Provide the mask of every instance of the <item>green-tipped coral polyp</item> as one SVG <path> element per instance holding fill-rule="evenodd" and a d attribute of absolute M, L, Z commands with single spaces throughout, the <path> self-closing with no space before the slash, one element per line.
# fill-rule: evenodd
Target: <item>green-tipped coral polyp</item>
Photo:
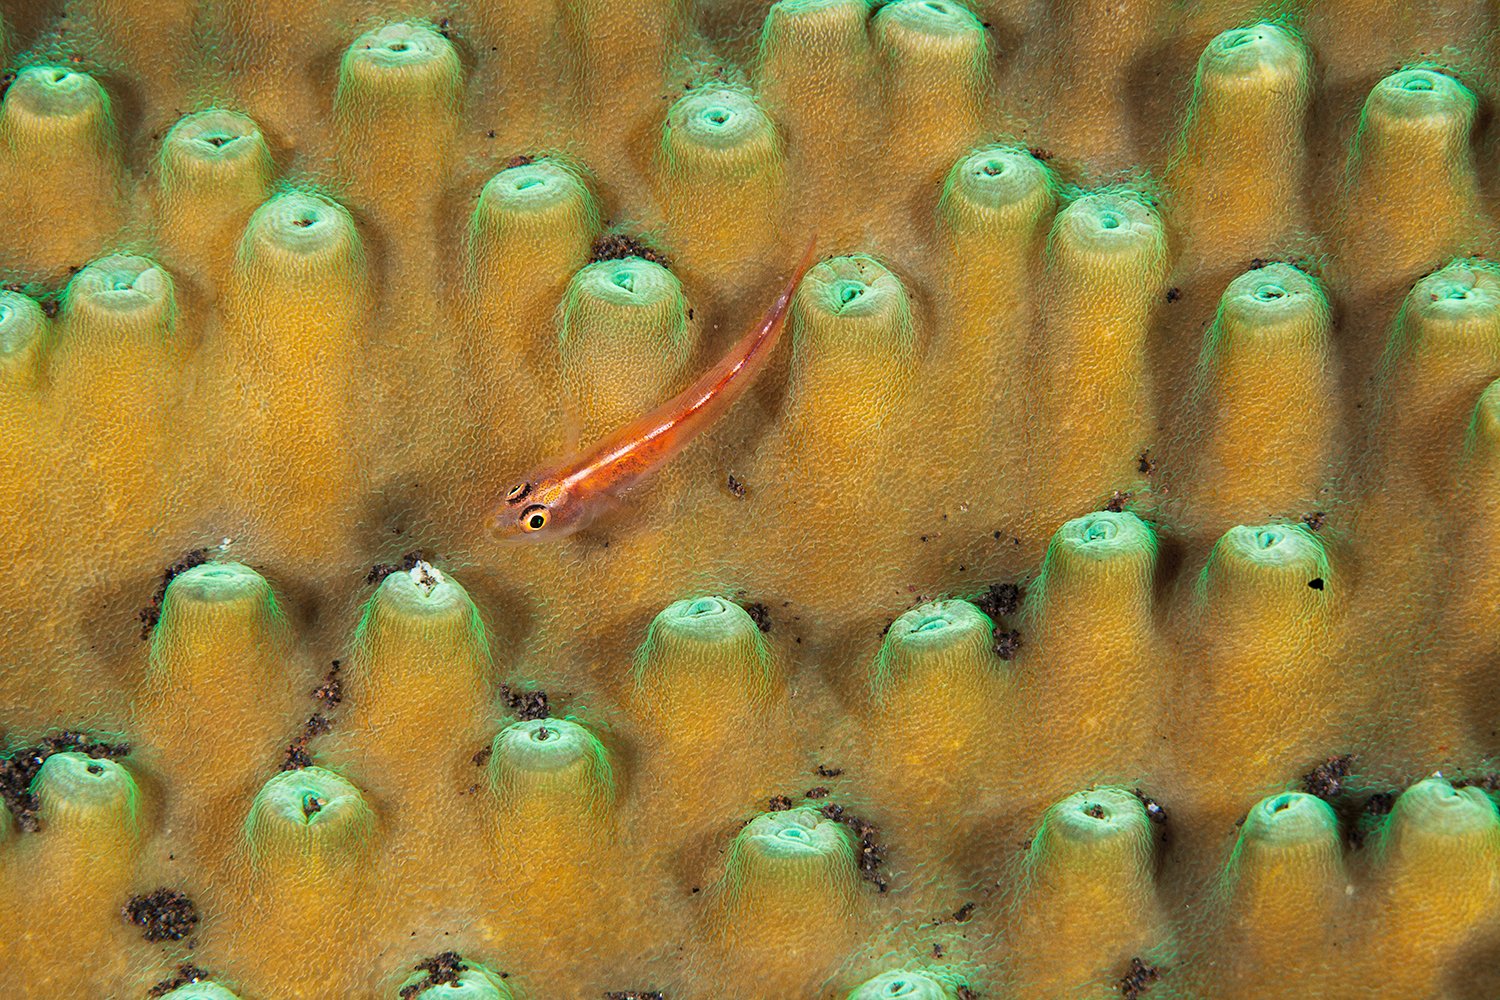
<path fill-rule="evenodd" d="M 971 603 L 960 600 L 947 600 L 917 607 L 896 619 L 889 628 L 876 659 L 872 684 L 876 700 L 885 701 L 896 691 L 908 685 L 918 689 L 934 684 L 955 693 L 983 682 L 998 666 L 991 649 L 994 623 Z"/>
<path fill-rule="evenodd" d="M 776 675 L 773 655 L 764 634 L 746 609 L 724 598 L 707 596 L 676 601 L 656 616 L 635 656 L 633 675 L 637 696 L 652 703 L 651 714 L 696 719 L 710 731 L 721 728 L 711 724 L 713 717 L 736 718 L 743 709 L 759 707 L 769 695 Z"/>
<path fill-rule="evenodd" d="M 257 872 L 313 884 L 331 876 L 350 873 L 365 864 L 374 846 L 375 814 L 358 788 L 333 771 L 315 766 L 275 774 L 256 794 L 243 828 L 251 864 Z"/>
<path fill-rule="evenodd" d="M 949 973 L 932 974 L 926 971 L 890 971 L 876 976 L 857 987 L 847 995 L 846 1000 L 954 1000 L 957 986 L 962 985 L 961 980 Z"/>
<path fill-rule="evenodd" d="M 503 814 L 520 814 L 534 807 L 558 809 L 564 815 L 585 816 L 602 819 L 615 801 L 616 791 L 613 770 L 603 744 L 588 729 L 571 719 L 544 718 L 519 721 L 502 730 L 493 741 L 488 767 L 490 789 Z"/>
<path fill-rule="evenodd" d="M 140 793 L 135 781 L 123 765 L 113 760 L 94 758 L 80 752 L 65 752 L 49 755 L 34 779 L 32 790 L 39 803 L 38 815 L 44 827 L 56 830 L 56 836 L 97 842 L 100 850 L 107 851 L 133 844 L 143 833 L 140 811 Z"/>
<path fill-rule="evenodd" d="M 735 837 L 729 850 L 721 886 L 722 902 L 732 921 L 752 911 L 804 910 L 837 912 L 851 907 L 859 883 L 853 844 L 843 826 L 808 805 L 783 811 L 764 813 L 751 820 Z"/>

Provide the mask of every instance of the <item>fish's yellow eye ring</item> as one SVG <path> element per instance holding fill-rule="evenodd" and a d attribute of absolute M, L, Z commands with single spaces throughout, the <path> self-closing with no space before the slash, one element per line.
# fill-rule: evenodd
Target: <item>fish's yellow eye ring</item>
<path fill-rule="evenodd" d="M 537 504 L 526 508 L 522 513 L 520 522 L 523 529 L 528 532 L 539 531 L 547 525 L 550 517 L 548 510 L 545 506 Z"/>
<path fill-rule="evenodd" d="M 528 495 L 532 488 L 532 483 L 525 482 L 512 487 L 508 492 L 505 499 L 507 503 L 514 503 L 518 502 Z"/>

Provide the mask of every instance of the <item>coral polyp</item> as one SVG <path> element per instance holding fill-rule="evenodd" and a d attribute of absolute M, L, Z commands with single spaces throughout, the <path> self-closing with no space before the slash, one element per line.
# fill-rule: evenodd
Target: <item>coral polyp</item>
<path fill-rule="evenodd" d="M 0 722 L 0 996 L 113 1000 L 785 1000 L 1489 1000 L 1500 993 L 1500 558 L 1500 276 L 1493 119 L 1500 19 L 1483 3 L 926 0 L 316 0 L 0 0 Z"/>

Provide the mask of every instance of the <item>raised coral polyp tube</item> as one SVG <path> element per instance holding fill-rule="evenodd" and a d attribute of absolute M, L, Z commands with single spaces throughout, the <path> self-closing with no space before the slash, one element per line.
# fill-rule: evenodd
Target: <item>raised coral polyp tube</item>
<path fill-rule="evenodd" d="M 1332 316 L 1327 294 L 1317 281 L 1289 264 L 1275 263 L 1238 275 L 1223 292 L 1215 321 L 1205 334 L 1196 380 L 1204 434 L 1197 460 L 1195 499 L 1202 505 L 1203 533 L 1211 536 L 1245 517 L 1287 515 L 1317 508 L 1317 491 L 1329 474 L 1338 434 L 1340 392 L 1331 342 Z"/>
<path fill-rule="evenodd" d="M 1193 92 L 1168 170 L 1168 181 L 1176 196 L 1178 226 L 1197 260 L 1217 263 L 1259 254 L 1296 230 L 1303 213 L 1299 202 L 1306 157 L 1304 125 L 1312 90 L 1310 54 L 1295 33 L 1279 24 L 1265 22 L 1224 31 L 1211 40 L 1199 58 Z"/>
<path fill-rule="evenodd" d="M 1040 509 L 1072 514 L 1113 492 L 1148 438 L 1152 375 L 1145 347 L 1151 317 L 1161 297 L 1166 247 L 1161 217 L 1145 198 L 1128 190 L 1084 194 L 1056 215 L 1047 243 L 1040 318 L 1047 355 L 1045 369 L 1036 374 L 1040 385 L 1039 418 L 1045 434 L 1065 445 L 1042 454 L 1036 470 L 1035 501 Z"/>
<path fill-rule="evenodd" d="M 274 775 L 256 794 L 245 818 L 235 874 L 239 905 L 223 912 L 223 933 L 251 939 L 266 926 L 300 937 L 317 933 L 328 948 L 349 948 L 360 932 L 347 901 L 373 891 L 376 874 L 372 864 L 381 852 L 380 830 L 375 811 L 360 790 L 336 772 L 315 765 Z M 263 949 L 253 954 L 250 974 L 280 991 L 294 992 L 307 977 L 306 956 L 296 949 Z M 337 965 L 318 970 L 318 988 L 342 993 L 363 977 L 363 971 Z"/>
<path fill-rule="evenodd" d="M 1216 910 L 1210 917 L 1214 936 L 1235 950 L 1240 959 L 1218 979 L 1219 989 L 1250 989 L 1288 961 L 1304 962 L 1311 982 L 1333 984 L 1334 978 L 1319 960 L 1336 928 L 1347 921 L 1349 875 L 1345 868 L 1338 819 L 1331 807 L 1319 798 L 1299 792 L 1282 792 L 1262 799 L 1248 811 L 1217 889 Z"/>
<path fill-rule="evenodd" d="M 877 137 L 882 119 L 875 80 L 876 62 L 868 31 L 869 7 L 864 0 L 780 0 L 767 10 L 759 37 L 753 71 L 757 95 L 788 138 L 788 166 L 800 189 L 820 192 L 809 221 L 835 242 L 852 233 L 849 222 L 859 214 L 854 210 L 853 187 L 847 183 L 846 164 L 872 178 L 874 164 L 863 155 Z"/>
<path fill-rule="evenodd" d="M 786 168 L 783 136 L 752 94 L 717 83 L 687 92 L 670 107 L 663 123 L 656 167 L 663 205 L 674 232 L 679 234 L 685 259 L 717 282 L 729 282 L 765 259 L 786 222 Z"/>
<path fill-rule="evenodd" d="M 471 960 L 465 955 L 458 964 L 461 968 L 450 973 L 445 972 L 440 978 L 435 978 L 430 971 L 421 968 L 403 979 L 389 996 L 405 1000 L 409 997 L 419 1000 L 426 995 L 432 1000 L 439 997 L 443 1000 L 512 1000 L 514 994 L 507 983 L 508 973 L 498 972 Z"/>
<path fill-rule="evenodd" d="M 317 893 L 323 885 L 335 885 L 354 877 L 374 846 L 375 815 L 360 790 L 336 773 L 316 766 L 282 772 L 269 779 L 255 796 L 244 825 L 244 836 L 251 868 L 257 878 L 266 880 L 266 887 L 277 893 Z"/>
<path fill-rule="evenodd" d="M 633 679 L 643 724 L 650 725 L 659 720 L 670 727 L 662 742 L 679 750 L 685 744 L 710 748 L 722 744 L 765 707 L 775 682 L 775 665 L 768 641 L 749 614 L 738 605 L 716 596 L 675 601 L 656 616 L 635 656 Z"/>
<path fill-rule="evenodd" d="M 1368 288 L 1378 279 L 1386 288 L 1399 287 L 1458 251 L 1474 234 L 1479 215 L 1477 178 L 1471 135 L 1478 105 L 1474 93 L 1459 80 L 1435 68 L 1415 67 L 1394 72 L 1377 83 L 1367 98 L 1346 164 L 1340 264 L 1355 287 Z"/>
<path fill-rule="evenodd" d="M 1050 540 L 1038 578 L 1028 586 L 1019 623 L 1027 659 L 1036 669 L 1023 673 L 1015 698 L 1026 735 L 1023 743 L 1057 762 L 1052 773 L 1032 779 L 1054 796 L 1088 783 L 1101 774 L 1128 774 L 1149 756 L 1150 721 L 1158 710 L 1155 695 L 1164 674 L 1156 652 L 1160 634 L 1156 626 L 1159 540 L 1155 528 L 1131 512 L 1099 511 L 1065 522 Z M 1041 720 L 1069 719 L 1063 728 Z"/>
<path fill-rule="evenodd" d="M 162 1000 L 241 1000 L 236 994 L 227 988 L 214 982 L 205 981 L 185 984 L 172 989 L 161 995 Z"/>
<path fill-rule="evenodd" d="M 606 818 L 616 795 L 613 772 L 603 745 L 588 729 L 569 719 L 545 718 L 514 723 L 495 737 L 488 767 L 490 787 L 503 822 L 514 822 L 534 808 L 561 821 L 558 832 L 584 818 L 597 822 Z"/>
<path fill-rule="evenodd" d="M 1428 778 L 1402 791 L 1378 837 L 1373 885 L 1362 912 L 1368 943 L 1399 959 L 1396 977 L 1404 988 L 1415 991 L 1441 973 L 1454 941 L 1467 939 L 1493 920 L 1497 901 L 1493 881 L 1475 874 L 1494 871 L 1500 860 L 1500 815 L 1492 798 L 1478 787 L 1455 788 L 1443 778 Z M 1435 884 L 1448 887 L 1442 892 L 1433 892 Z"/>
<path fill-rule="evenodd" d="M 341 727 L 347 735 L 351 769 L 363 787 L 378 792 L 390 802 L 416 806 L 424 782 L 468 759 L 484 739 L 495 696 L 487 632 L 467 591 L 455 578 L 420 560 L 412 569 L 389 572 L 366 604 L 352 640 L 346 679 L 350 706 Z"/>
<path fill-rule="evenodd" d="M 931 433 L 971 436 L 994 447 L 984 465 L 1010 469 L 1023 461 L 1023 433 L 1028 417 L 1025 397 L 993 390 L 1027 365 L 1029 338 L 1034 316 L 1034 269 L 1057 198 L 1057 179 L 1050 169 L 1021 146 L 986 146 L 958 159 L 950 168 L 937 202 L 936 221 L 941 256 L 942 292 L 935 300 L 936 326 L 945 332 L 931 347 L 928 378 L 943 385 L 940 394 L 969 401 L 965 406 L 942 417 L 944 431 Z M 985 495 L 975 487 L 962 494 L 971 498 Z"/>
<path fill-rule="evenodd" d="M 1139 798 L 1123 788 L 1105 787 L 1070 795 L 1047 810 L 1030 844 L 1023 867 L 1024 891 L 1018 902 L 1020 924 L 1029 932 L 1017 956 L 1016 985 L 1042 996 L 1072 984 L 1105 978 L 1113 969 L 1122 968 L 1150 942 L 1153 924 L 1159 919 L 1154 873 L 1152 826 Z"/>
<path fill-rule="evenodd" d="M 49 754 L 28 786 L 36 807 L 37 831 L 13 835 L 0 843 L 0 891 L 14 892 L 26 885 L 46 884 L 54 889 L 26 907 L 0 915 L 0 987 L 26 992 L 39 981 L 76 995 L 98 976 L 117 978 L 127 974 L 127 961 L 119 954 L 120 908 L 126 903 L 149 829 L 147 811 L 134 775 L 118 761 L 67 751 Z M 85 969 L 67 959 L 80 945 L 99 957 Z M 104 942 L 116 941 L 113 949 Z"/>
<path fill-rule="evenodd" d="M 1215 809 L 1234 809 L 1231 803 L 1248 792 L 1262 794 L 1294 779 L 1327 750 L 1286 721 L 1316 713 L 1318 731 L 1347 724 L 1340 717 L 1345 682 L 1330 668 L 1348 601 L 1348 583 L 1331 561 L 1322 539 L 1303 524 L 1269 524 L 1233 527 L 1216 542 L 1197 581 L 1197 602 L 1191 613 L 1199 648 L 1212 666 L 1185 679 L 1203 706 L 1202 733 L 1217 752 L 1237 760 L 1236 773 L 1213 798 Z"/>
<path fill-rule="evenodd" d="M 493 861 L 506 877 L 487 889 L 488 898 L 539 921 L 547 914 L 567 914 L 571 927 L 561 932 L 564 939 L 600 933 L 598 904 L 622 885 L 622 858 L 618 851 L 616 805 L 621 796 L 615 766 L 605 746 L 593 732 L 574 720 L 548 717 L 515 722 L 495 736 L 485 774 L 488 794 L 483 804 L 488 824 L 485 832 Z M 552 939 L 560 930 L 538 924 L 529 932 L 531 941 Z"/>
<path fill-rule="evenodd" d="M 215 283 L 222 281 L 249 216 L 268 196 L 276 170 L 266 141 L 255 121 L 231 110 L 214 109 L 187 115 L 174 124 L 163 140 L 156 164 L 158 179 L 157 201 L 163 242 L 171 248 L 175 265 L 203 272 Z"/>
<path fill-rule="evenodd" d="M 355 392 L 355 373 L 366 345 L 361 334 L 368 304 L 368 264 L 364 243 L 348 210 L 325 196 L 308 191 L 290 190 L 278 193 L 254 211 L 243 235 L 225 294 L 224 355 L 233 377 L 222 389 L 231 418 L 224 428 L 230 456 L 231 485 L 240 504 L 275 513 L 271 543 L 313 562 L 344 534 L 344 509 L 356 475 L 348 408 Z M 303 456 L 290 467 L 282 460 L 287 454 Z"/>
<path fill-rule="evenodd" d="M 1500 370 L 1500 267 L 1486 260 L 1455 260 L 1412 285 L 1390 329 L 1380 364 L 1380 419 L 1376 438 L 1386 465 L 1414 474 L 1425 488 L 1437 495 L 1448 488 L 1450 469 L 1461 438 L 1461 430 L 1478 396 Z"/>
<path fill-rule="evenodd" d="M 49 325 L 39 303 L 20 292 L 4 289 L 0 294 L 0 379 L 4 379 L 6 405 L 18 404 L 26 392 L 36 388 L 44 366 L 45 354 L 50 338 Z"/>
<path fill-rule="evenodd" d="M 899 0 L 879 6 L 871 22 L 871 36 L 881 77 L 885 109 L 889 119 L 889 156 L 892 179 L 899 177 L 907 184 L 924 191 L 934 182 L 954 156 L 978 139 L 985 111 L 984 105 L 990 73 L 988 36 L 979 18 L 961 0 Z"/>
<path fill-rule="evenodd" d="M 725 950 L 728 974 L 738 977 L 753 968 L 761 968 L 765 987 L 798 994 L 798 985 L 814 982 L 829 965 L 830 953 L 816 942 L 848 942 L 853 931 L 860 889 L 854 844 L 842 825 L 805 806 L 756 816 L 737 834 L 728 849 L 723 874 L 705 899 L 713 932 Z"/>
<path fill-rule="evenodd" d="M 688 320 L 689 305 L 679 278 L 660 263 L 633 256 L 587 264 L 571 280 L 558 313 L 557 339 L 558 361 L 565 391 L 586 438 L 595 438 L 627 423 L 671 395 L 692 350 L 696 326 Z"/>
<path fill-rule="evenodd" d="M 900 278 L 879 261 L 865 254 L 828 259 L 810 269 L 791 306 L 792 367 L 786 421 L 829 447 L 848 448 L 867 442 L 877 430 L 891 420 L 913 385 L 916 332 L 909 295 Z M 824 475 L 839 476 L 841 467 L 825 461 Z"/>
<path fill-rule="evenodd" d="M 477 329 L 471 334 L 462 331 L 462 344 L 476 380 L 490 386 L 501 379 L 519 356 L 545 369 L 551 364 L 552 313 L 574 274 L 588 262 L 589 249 L 602 223 L 598 201 L 581 172 L 560 159 L 541 158 L 502 169 L 483 185 L 468 224 L 466 288 Z"/>
<path fill-rule="evenodd" d="M 23 69 L 5 91 L 0 119 L 0 208 L 11 222 L 0 259 L 9 266 L 56 274 L 68 263 L 99 255 L 122 221 L 121 196 L 125 180 L 119 137 L 110 98 L 95 77 L 68 67 L 40 65 Z M 39 205 L 48 207 L 44 216 L 34 210 Z"/>
<path fill-rule="evenodd" d="M 111 856 L 124 865 L 129 863 L 132 849 L 144 832 L 140 808 L 140 793 L 130 772 L 113 760 L 93 758 L 83 753 L 66 752 L 49 755 L 34 780 L 34 792 L 40 805 L 38 812 L 41 823 L 52 831 L 51 842 L 60 850 L 66 845 L 78 853 L 77 862 L 91 861 L 97 873 L 102 872 Z"/>
<path fill-rule="evenodd" d="M 186 353 L 178 329 L 178 309 L 173 278 L 155 262 L 143 257 L 116 253 L 88 264 L 71 279 L 64 293 L 59 314 L 59 337 L 51 359 L 52 405 L 57 409 L 64 438 L 72 448 L 66 472 L 75 476 L 68 502 L 90 506 L 114 529 L 139 538 L 170 504 L 172 491 L 156 470 L 171 467 L 174 446 L 168 415 L 174 406 L 176 374 Z"/>
<path fill-rule="evenodd" d="M 299 707 L 298 674 L 291 666 L 291 629 L 267 581 L 247 565 L 227 562 L 198 565 L 176 575 L 166 587 L 157 624 L 151 632 L 148 667 L 135 695 L 134 707 L 155 768 L 173 782 L 174 794 L 169 801 L 176 820 L 205 828 L 213 838 L 232 836 L 231 818 L 276 762 Z M 204 732 L 218 732 L 214 741 L 204 743 Z"/>
<path fill-rule="evenodd" d="M 409 230 L 414 238 L 393 244 L 418 255 L 402 272 L 424 275 L 431 262 L 429 247 L 435 240 L 436 206 L 453 154 L 463 94 L 463 70 L 453 43 L 432 27 L 416 22 L 398 22 L 380 26 L 357 37 L 340 62 L 333 117 L 340 131 L 340 170 L 350 181 L 349 204 L 374 215 L 386 230 Z M 431 277 L 419 284 L 425 291 Z"/>

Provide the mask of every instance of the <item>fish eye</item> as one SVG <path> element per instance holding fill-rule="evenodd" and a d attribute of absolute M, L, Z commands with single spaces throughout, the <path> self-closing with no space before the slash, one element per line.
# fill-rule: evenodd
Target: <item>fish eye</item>
<path fill-rule="evenodd" d="M 519 501 L 529 494 L 532 488 L 532 483 L 525 482 L 514 486 L 508 491 L 505 499 L 507 503 L 515 503 Z"/>
<path fill-rule="evenodd" d="M 521 522 L 523 529 L 529 532 L 539 531 L 547 525 L 550 516 L 546 506 L 537 504 L 529 507 L 522 513 Z"/>

